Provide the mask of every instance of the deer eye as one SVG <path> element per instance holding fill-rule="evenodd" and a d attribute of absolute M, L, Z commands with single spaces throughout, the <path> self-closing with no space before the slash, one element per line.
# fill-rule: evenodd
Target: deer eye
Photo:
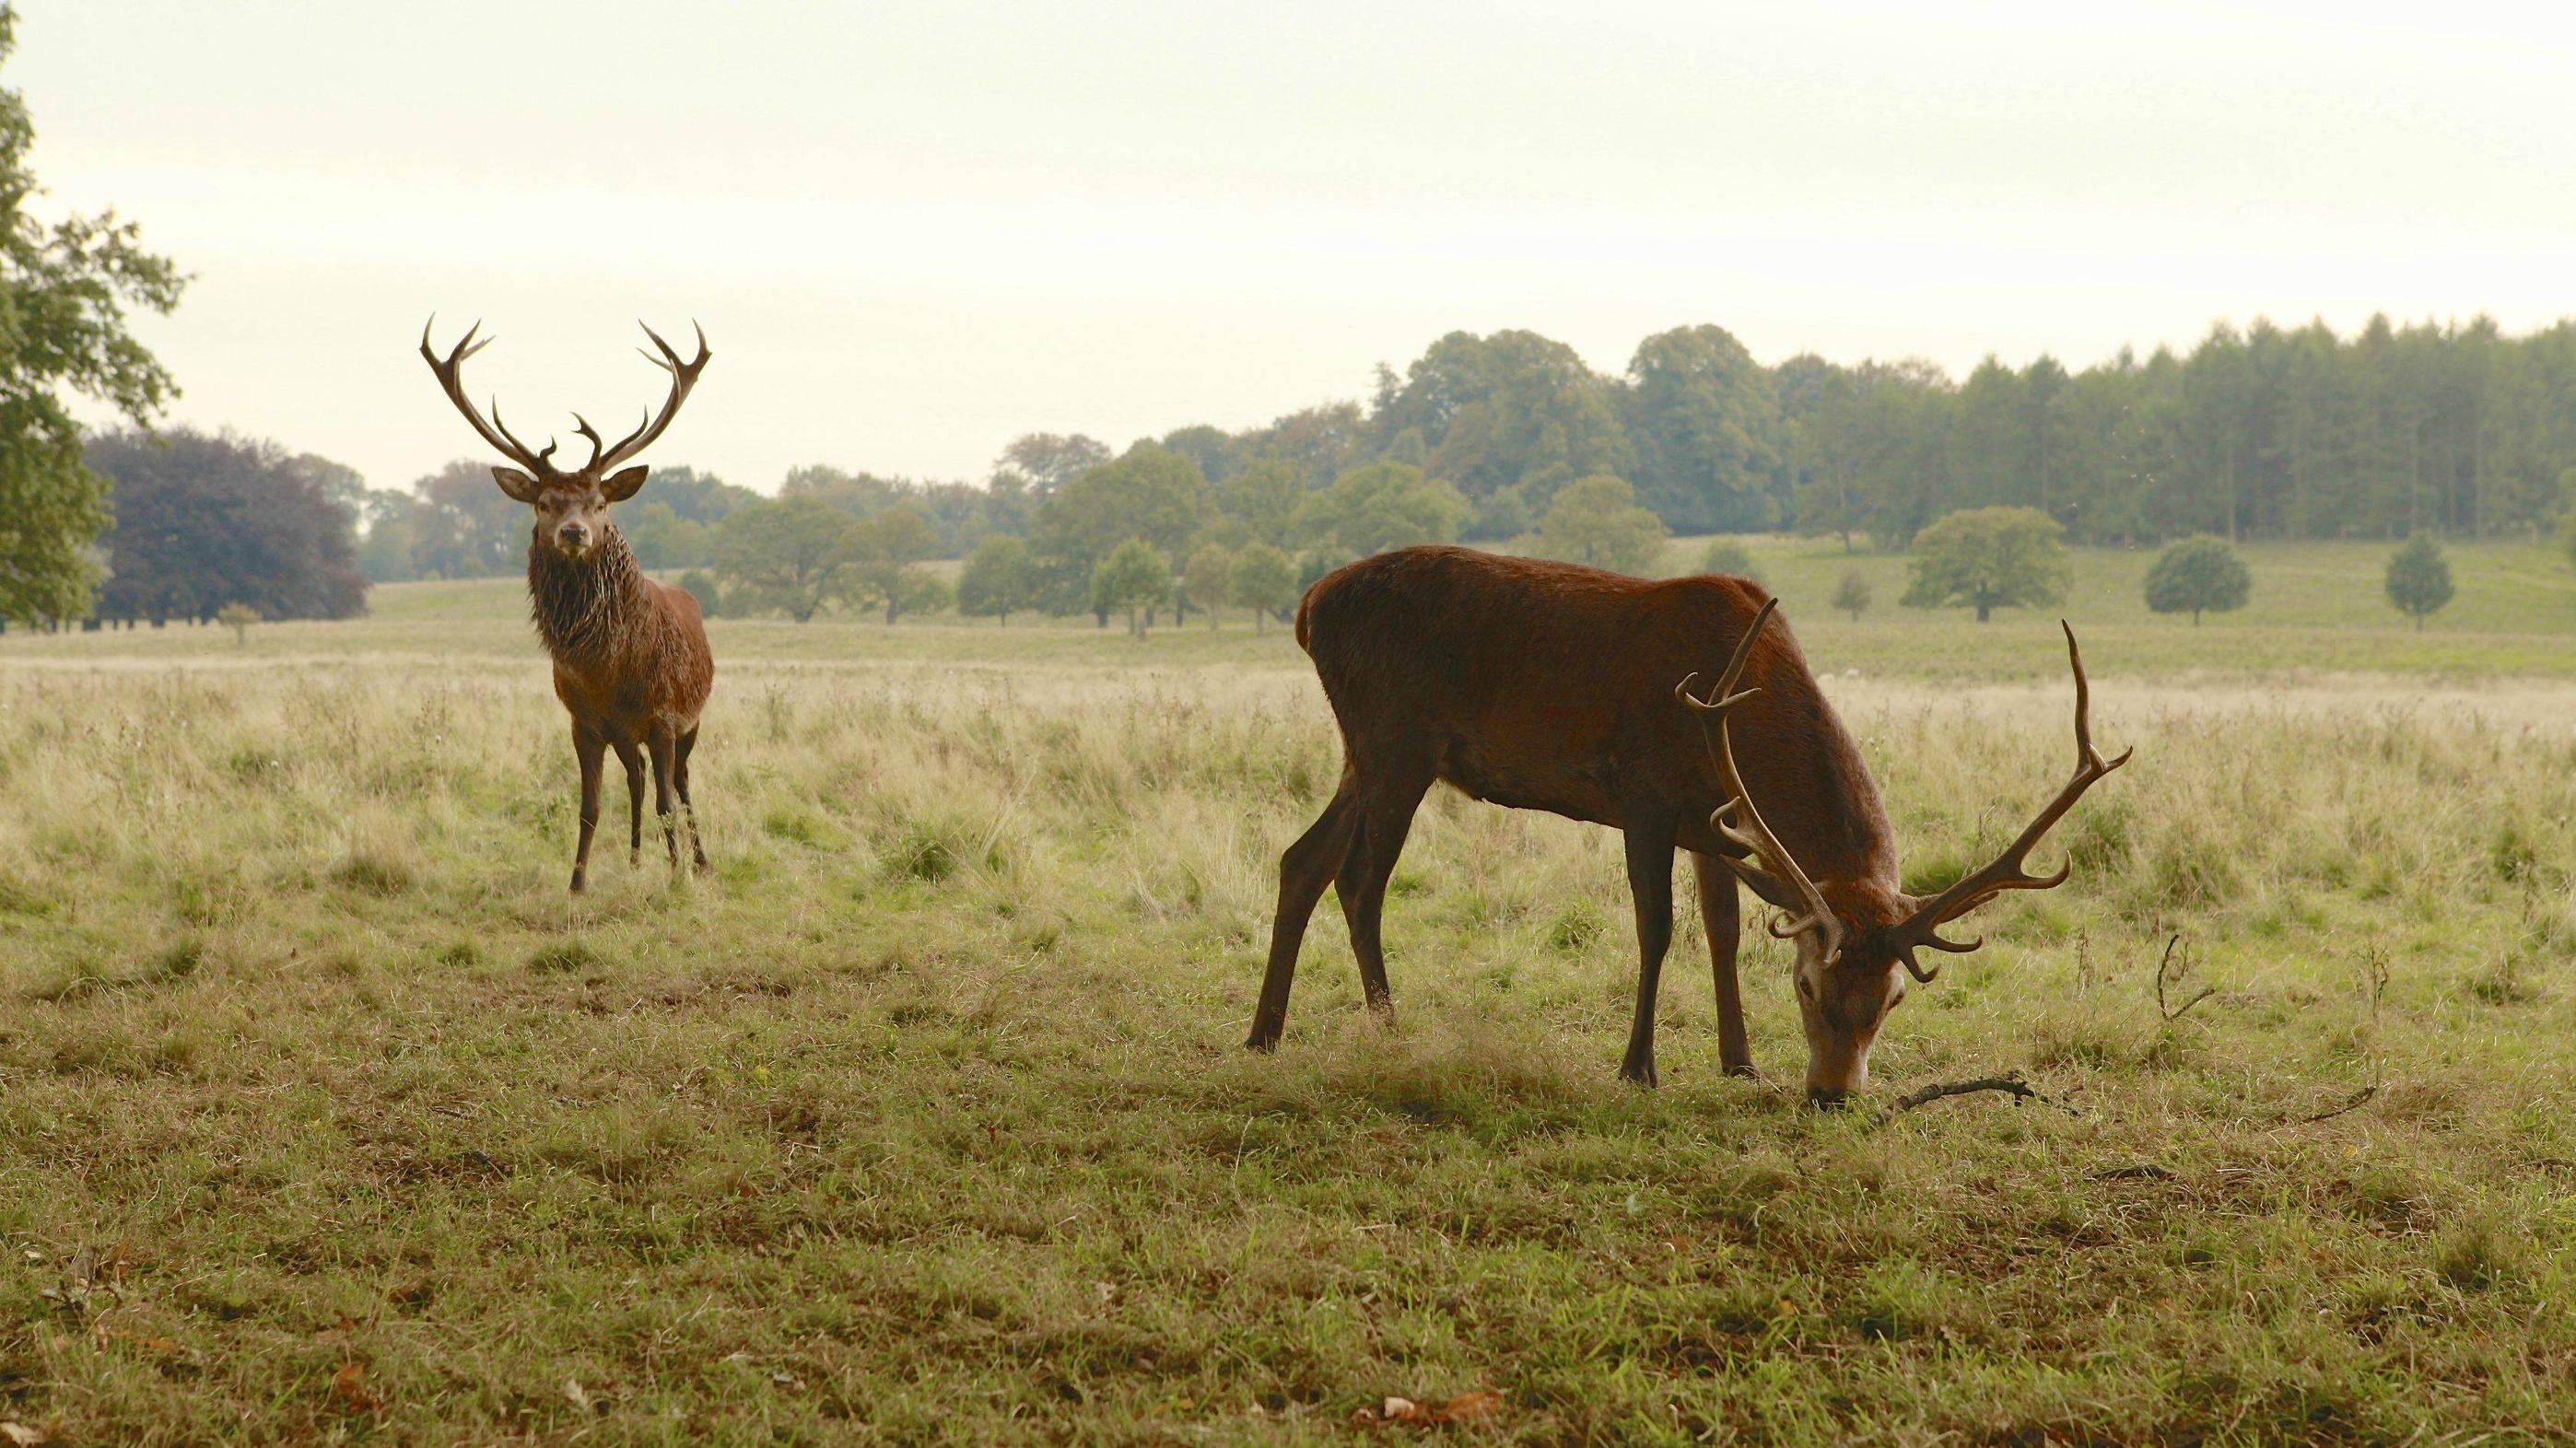
<path fill-rule="evenodd" d="M 1811 1001 L 1815 999 L 1815 988 L 1811 980 L 1806 976 L 1802 974 L 1796 977 L 1795 982 L 1797 993 L 1803 998 Z"/>

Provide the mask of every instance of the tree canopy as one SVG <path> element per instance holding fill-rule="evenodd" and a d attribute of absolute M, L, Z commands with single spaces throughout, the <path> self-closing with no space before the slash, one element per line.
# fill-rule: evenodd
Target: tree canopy
<path fill-rule="evenodd" d="M 2450 565 L 2431 538 L 2418 535 L 2391 557 L 2384 578 L 2385 591 L 2392 604 L 2413 619 L 2419 632 L 2426 618 L 2449 604 L 2455 592 Z"/>
<path fill-rule="evenodd" d="M 1650 510 L 1635 505 L 1635 492 L 1626 480 L 1604 474 L 1581 478 L 1557 491 L 1532 542 L 1538 555 L 1640 576 L 1652 576 L 1657 572 L 1667 534 L 1664 523 Z"/>
<path fill-rule="evenodd" d="M 1300 537 L 1331 556 L 1354 559 L 1401 546 L 1454 541 L 1469 510 L 1454 488 L 1407 463 L 1378 462 L 1351 469 L 1336 478 L 1330 487 L 1308 494 L 1299 507 L 1296 526 Z"/>
<path fill-rule="evenodd" d="M 1009 614 L 1036 606 L 1038 599 L 1034 569 L 1027 545 L 1019 538 L 1004 534 L 991 534 L 982 539 L 961 570 L 956 591 L 959 612 L 969 616 L 993 616 L 1006 626 Z"/>
<path fill-rule="evenodd" d="M 1141 639 L 1147 633 L 1142 610 L 1169 597 L 1172 584 L 1171 569 L 1161 553 L 1143 538 L 1129 538 L 1104 555 L 1094 569 L 1091 582 L 1092 608 L 1104 614 L 1125 610 L 1132 634 Z"/>
<path fill-rule="evenodd" d="M 2241 557 L 2222 539 L 2204 536 L 2179 541 L 2165 549 L 2150 568 L 2144 583 L 2146 605 L 2156 613 L 2189 612 L 2196 627 L 2204 612 L 2227 612 L 2244 607 L 2250 598 L 2250 572 Z"/>
<path fill-rule="evenodd" d="M 97 574 L 92 544 L 110 523 L 106 480 L 84 463 L 82 432 L 68 409 L 68 394 L 100 400 L 137 428 L 146 425 L 178 392 L 170 373 L 127 331 L 129 308 L 167 314 L 176 307 L 186 280 L 170 261 L 143 249 L 138 227 L 109 213 L 44 223 L 27 213 L 40 188 L 27 163 L 34 127 L 19 92 L 0 88 L 0 619 L 74 618 L 87 613 Z M 15 50 L 15 8 L 0 4 L 0 65 Z"/>
<path fill-rule="evenodd" d="M 1922 529 L 1917 537 L 1913 581 L 1902 601 L 1909 606 L 1931 608 L 1966 605 L 1975 608 L 1978 622 L 1987 622 L 1993 608 L 2051 604 L 2061 601 L 2071 582 L 2071 566 L 2061 540 L 2063 528 L 2043 512 L 2021 507 L 1993 507 L 1956 512 Z"/>
<path fill-rule="evenodd" d="M 99 616 L 127 620 L 213 620 L 229 604 L 245 605 L 265 619 L 334 619 L 364 613 L 367 582 L 357 565 L 353 514 L 330 497 L 318 471 L 271 443 L 176 428 L 160 439 L 133 430 L 105 434 L 86 448 L 87 467 L 114 480 L 118 505 L 115 523 L 104 539 L 108 575 L 95 600 Z"/>
<path fill-rule="evenodd" d="M 859 526 L 857 519 L 815 498 L 808 496 L 753 503 L 732 511 L 716 531 L 716 569 L 729 613 L 780 612 L 799 623 L 807 622 L 827 604 L 845 595 L 860 559 L 853 535 Z"/>
<path fill-rule="evenodd" d="M 1266 543 L 1257 542 L 1248 545 L 1235 556 L 1230 577 L 1230 598 L 1236 603 L 1254 611 L 1257 634 L 1263 630 L 1265 616 L 1276 614 L 1293 604 L 1299 595 L 1294 564 L 1283 551 Z"/>
<path fill-rule="evenodd" d="M 1712 324 L 1674 329 L 1643 340 L 1630 363 L 1627 386 L 1620 395 L 1625 428 L 1636 457 L 1634 480 L 1638 499 L 1674 530 L 1686 532 L 1768 529 L 1781 523 L 1788 505 L 1779 488 L 1791 439 L 1769 374 L 1729 332 Z"/>

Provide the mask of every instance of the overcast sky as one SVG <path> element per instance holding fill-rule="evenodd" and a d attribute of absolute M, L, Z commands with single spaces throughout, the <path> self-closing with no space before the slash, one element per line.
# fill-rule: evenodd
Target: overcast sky
<path fill-rule="evenodd" d="M 1019 432 L 1086 430 L 1115 444 L 1198 421 L 1239 429 L 1316 400 L 1365 395 L 1373 363 L 1405 364 L 1442 331 L 1534 327 L 1615 372 L 1647 332 L 1713 320 L 1763 358 L 1924 354 L 1961 372 L 1987 353 L 2090 365 L 2126 342 L 2187 344 L 2217 318 L 2495 317 L 2519 331 L 2576 311 L 2576 22 L 2565 8 L 2398 4 L 2157 5 L 1156 3 L 861 4 L 444 0 L 407 6 L 272 0 L 21 0 L 20 53 L 0 75 L 31 104 L 50 206 L 119 209 L 199 277 L 177 315 L 140 328 L 184 385 L 177 420 L 237 428 L 350 462 L 387 487 L 478 450 L 411 349 L 431 310 L 446 336 L 480 316 L 500 339 L 467 373 L 523 433 L 567 426 L 569 408 L 630 427 L 662 379 L 627 349 L 640 316 L 672 336 L 701 319 L 718 359 L 656 456 L 767 490 L 800 462 L 975 479 Z"/>

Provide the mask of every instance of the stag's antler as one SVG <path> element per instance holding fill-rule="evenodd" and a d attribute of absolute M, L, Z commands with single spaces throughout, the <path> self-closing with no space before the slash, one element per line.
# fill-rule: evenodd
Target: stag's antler
<path fill-rule="evenodd" d="M 1830 961 L 1840 949 L 1845 929 L 1809 876 L 1769 829 L 1752 802 L 1732 754 L 1727 718 L 1734 707 L 1758 693 L 1758 689 L 1735 690 L 1755 641 L 1778 603 L 1770 598 L 1743 634 L 1715 688 L 1704 700 L 1691 694 L 1695 671 L 1676 686 L 1675 699 L 1699 713 L 1705 743 L 1728 799 L 1710 817 L 1711 826 L 1723 839 L 1749 852 L 1752 860 L 1720 856 L 1759 893 L 1772 900 L 1797 899 L 1804 914 L 1769 927 L 1776 938 L 1787 938 L 1812 930 L 1818 932 L 1823 958 Z"/>
<path fill-rule="evenodd" d="M 493 341 L 488 337 L 478 342 L 479 320 L 443 359 L 432 349 L 430 340 L 434 314 L 424 328 L 419 350 L 453 405 L 462 413 L 484 441 L 540 479 L 560 475 L 550 460 L 557 447 L 551 439 L 543 450 L 532 450 L 509 433 L 501 422 L 495 398 L 488 422 L 468 400 L 461 384 L 461 365 Z"/>
<path fill-rule="evenodd" d="M 2075 729 L 2077 756 L 2075 772 L 2059 793 L 1997 858 L 1918 906 L 1912 915 L 1890 929 L 1900 943 L 1899 955 L 1916 979 L 1927 981 L 1937 974 L 1937 967 L 1925 968 L 1914 958 L 1915 949 L 1927 948 L 1950 953 L 1962 953 L 1979 948 L 1983 937 L 1962 943 L 1939 937 L 1937 927 L 1983 904 L 2005 891 L 2050 889 L 2062 884 L 2071 876 L 2072 860 L 2051 876 L 2029 874 L 2025 856 L 2095 782 L 2130 761 L 2134 748 L 2108 761 L 2092 744 L 2089 729 L 2089 683 L 2071 627 L 2062 622 L 2075 684 Z"/>
<path fill-rule="evenodd" d="M 644 352 L 646 359 L 672 376 L 672 391 L 658 416 L 649 415 L 637 430 L 613 446 L 602 450 L 599 436 L 576 415 L 580 433 L 590 440 L 594 453 L 584 472 L 603 472 L 635 456 L 657 439 L 671 422 L 711 357 L 702 327 L 694 322 L 698 354 L 694 361 L 683 362 L 675 350 L 652 329 L 638 322 L 661 355 Z"/>

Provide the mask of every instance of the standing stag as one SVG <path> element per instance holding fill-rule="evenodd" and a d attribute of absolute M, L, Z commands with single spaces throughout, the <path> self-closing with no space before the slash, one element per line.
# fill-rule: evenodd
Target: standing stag
<path fill-rule="evenodd" d="M 1764 631 L 1777 602 L 1745 579 L 1703 576 L 1651 582 L 1568 564 L 1425 546 L 1380 554 L 1327 575 L 1306 593 L 1295 625 L 1339 722 L 1347 756 L 1339 788 L 1317 821 L 1285 852 L 1266 976 L 1247 1045 L 1266 1051 L 1280 1038 L 1304 928 L 1328 880 L 1340 898 L 1369 1007 L 1391 1010 L 1379 928 L 1385 889 L 1422 796 L 1439 779 L 1476 798 L 1621 829 L 1642 957 L 1638 996 L 1622 1076 L 1652 1085 L 1658 975 L 1672 935 L 1672 855 L 1691 851 L 1713 963 L 1723 1068 L 1753 1076 L 1737 979 L 1738 881 L 1789 916 L 1772 931 L 1796 942 L 1795 988 L 1809 1051 L 1806 1084 L 1811 1101 L 1830 1106 L 1866 1084 L 1869 1047 L 1906 988 L 1897 966 L 1924 982 L 1936 975 L 1915 952 L 1974 950 L 1936 930 L 2007 890 L 2054 888 L 2069 876 L 2029 874 L 2026 854 L 2091 785 L 2130 758 L 2104 759 L 2089 740 L 2089 688 L 2071 629 L 2066 632 L 2076 687 L 2077 768 L 2068 783 L 2000 857 L 1931 897 L 1901 889 L 1892 829 L 1867 769 L 1784 625 Z M 1689 689 L 1719 650 L 1732 651 L 1704 699 Z"/>
<path fill-rule="evenodd" d="M 644 355 L 671 376 L 671 391 L 661 410 L 611 447 L 576 413 L 576 431 L 591 444 L 592 458 L 571 472 L 553 466 L 554 441 L 533 451 L 505 430 L 495 400 L 489 421 L 467 401 L 460 367 L 492 340 L 475 341 L 476 326 L 442 360 L 424 329 L 420 350 L 447 396 L 484 441 L 519 466 L 492 469 L 501 491 L 535 511 L 528 566 L 532 621 L 552 659 L 555 692 L 570 714 L 581 779 L 578 846 L 569 889 L 582 892 L 598 815 L 604 753 L 613 747 L 625 769 L 630 806 L 630 864 L 640 863 L 645 757 L 649 753 L 659 818 L 674 870 L 680 865 L 678 834 L 672 819 L 674 793 L 685 814 L 694 867 L 708 866 L 689 799 L 689 762 L 713 679 L 713 663 L 698 604 L 688 592 L 647 578 L 606 509 L 633 496 L 648 476 L 642 465 L 615 470 L 659 438 L 675 416 L 711 356 L 699 329 L 696 360 L 685 362 L 660 336 L 644 329 L 661 356 Z"/>

